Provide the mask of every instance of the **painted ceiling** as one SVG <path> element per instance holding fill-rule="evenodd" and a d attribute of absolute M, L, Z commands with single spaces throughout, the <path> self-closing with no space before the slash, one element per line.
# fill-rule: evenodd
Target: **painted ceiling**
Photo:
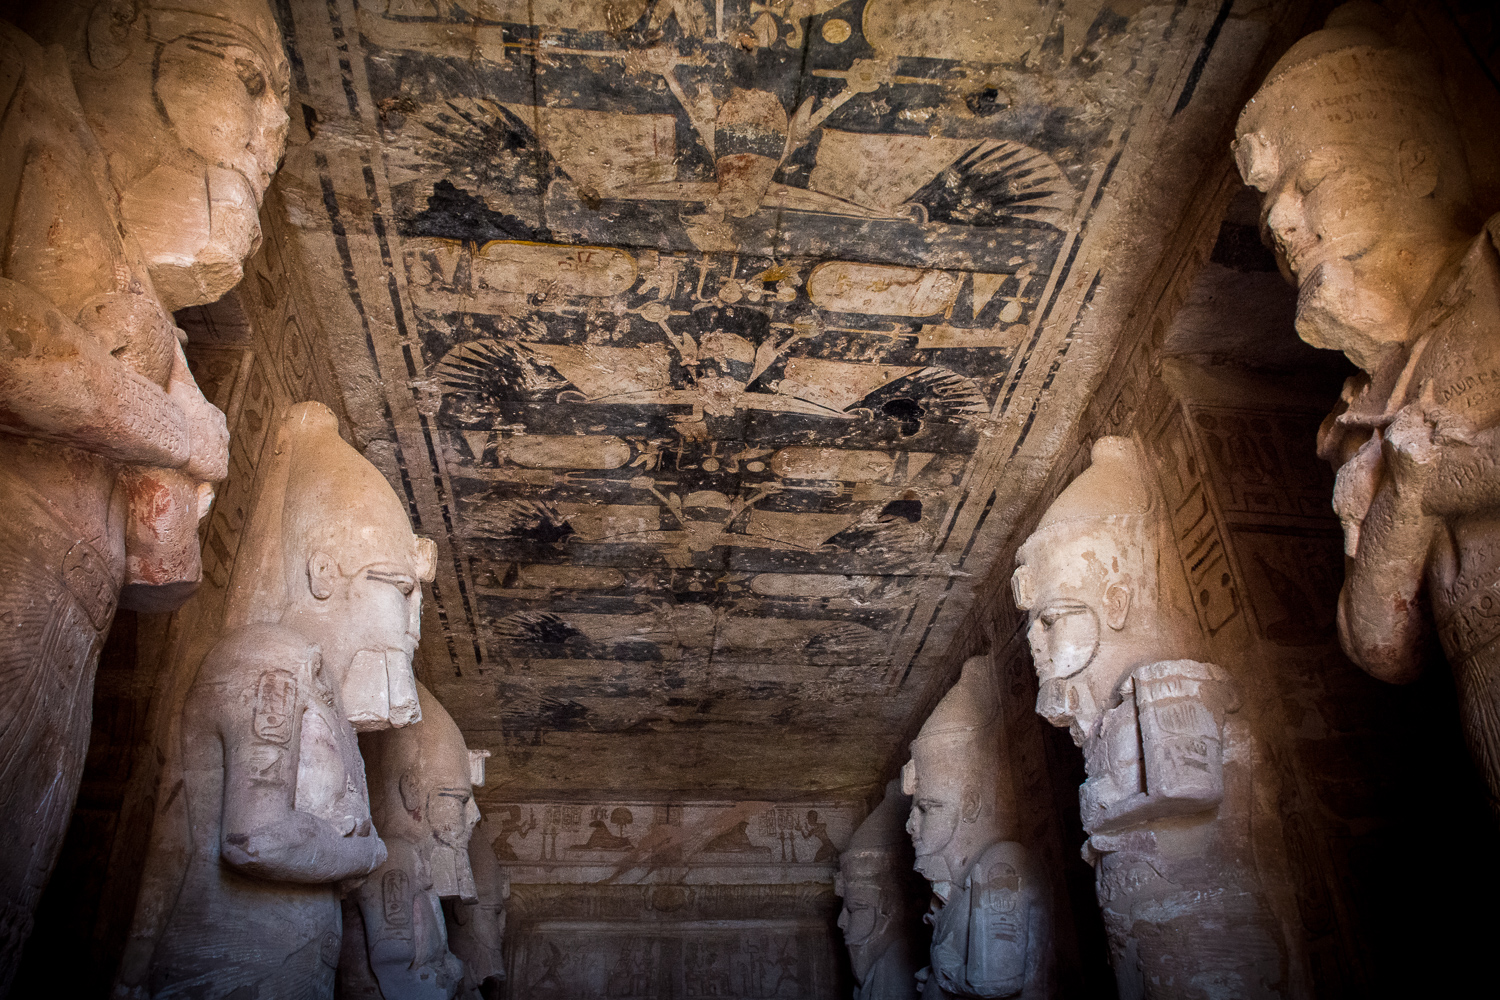
<path fill-rule="evenodd" d="M 494 750 L 490 803 L 578 796 L 818 796 L 876 787 L 966 649 L 965 621 L 1045 479 L 1134 309 L 1150 297 L 1204 173 L 1223 168 L 1227 128 L 1279 8 L 1233 2 L 931 0 L 341 0 L 283 0 L 281 14 L 294 64 L 294 142 L 267 206 L 267 244 L 241 297 L 253 320 L 281 333 L 281 377 L 295 395 L 332 397 L 353 439 L 385 470 L 443 556 L 424 622 L 423 674 L 475 745 Z"/>

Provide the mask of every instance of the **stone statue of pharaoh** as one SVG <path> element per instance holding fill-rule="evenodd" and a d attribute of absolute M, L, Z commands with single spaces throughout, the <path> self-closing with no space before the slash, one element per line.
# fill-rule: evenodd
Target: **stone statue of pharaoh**
<path fill-rule="evenodd" d="M 1091 465 L 1059 496 L 1018 551 L 1012 586 L 1016 604 L 1030 614 L 1028 637 L 1040 682 L 1037 711 L 1055 726 L 1066 727 L 1084 753 L 1088 778 L 1079 790 L 1087 859 L 1093 864 L 1122 999 L 1204 997 L 1196 983 L 1217 978 L 1244 984 L 1233 996 L 1274 996 L 1284 960 L 1276 925 L 1262 898 L 1249 842 L 1248 782 L 1242 779 L 1233 797 L 1226 794 L 1226 744 L 1251 757 L 1250 737 L 1242 728 L 1225 725 L 1239 704 L 1227 677 L 1217 666 L 1190 657 L 1203 644 L 1196 616 L 1159 567 L 1161 507 L 1147 485 L 1135 447 L 1128 438 L 1103 437 L 1094 444 Z"/>
<path fill-rule="evenodd" d="M 10 680 L 0 712 L 0 792 L 12 845 L 0 863 L 0 993 L 7 985 L 62 841 L 81 775 L 98 651 L 117 606 L 160 612 L 181 605 L 202 578 L 197 526 L 228 466 L 224 416 L 204 399 L 189 372 L 170 311 L 189 301 L 160 294 L 154 262 L 184 211 L 208 211 L 204 185 L 181 185 L 138 213 L 121 192 L 125 167 L 145 152 L 163 163 L 252 159 L 261 164 L 239 189 L 256 204 L 281 153 L 286 130 L 287 69 L 265 0 L 163 0 L 157 5 L 107 2 L 11 5 L 28 19 L 23 26 L 0 22 L 0 237 L 0 494 L 7 515 L 0 523 L 0 610 L 8 624 L 0 644 L 0 662 Z M 259 227 L 252 211 L 218 223 L 227 243 L 216 260 L 247 252 Z M 240 263 L 233 267 L 192 302 L 216 297 L 231 288 Z M 202 263 L 202 248 L 181 247 L 176 259 L 189 271 Z"/>
<path fill-rule="evenodd" d="M 469 841 L 469 860 L 474 880 L 477 899 L 473 902 L 454 899 L 444 901 L 450 950 L 464 963 L 464 982 L 459 995 L 467 1000 L 500 1000 L 506 978 L 502 945 L 506 918 L 505 907 L 510 891 L 508 876 L 500 864 L 492 845 L 499 835 L 491 820 L 483 819 L 476 827 Z"/>
<path fill-rule="evenodd" d="M 339 1000 L 453 1000 L 464 979 L 463 962 L 450 952 L 442 901 L 447 898 L 475 904 L 478 899 L 467 850 L 472 832 L 481 817 L 471 791 L 475 769 L 482 785 L 483 757 L 472 757 L 455 722 L 425 687 L 417 684 L 423 721 L 401 729 L 364 735 L 359 739 L 371 776 L 372 816 L 389 853 L 385 862 L 344 901 L 345 935 L 339 975 Z"/>
<path fill-rule="evenodd" d="M 936 902 L 928 919 L 933 928 L 929 967 L 918 972 L 923 997 L 1005 997 L 1042 998 L 1052 996 L 1051 892 L 1041 870 L 1021 843 L 1003 840 L 997 802 L 1001 768 L 998 706 L 983 675 L 988 659 L 974 656 L 964 664 L 958 683 L 945 694 L 911 745 L 912 757 L 902 771 L 902 791 L 913 798 L 906 829 L 912 838 L 918 872 L 930 882 Z"/>
<path fill-rule="evenodd" d="M 409 725 L 422 718 L 411 662 L 418 640 L 422 581 L 432 579 L 436 548 L 412 533 L 404 507 L 379 471 L 339 437 L 336 417 L 319 403 L 290 407 L 279 423 L 241 555 L 248 578 L 236 578 L 234 599 L 251 610 L 207 655 L 187 696 L 181 720 L 181 773 L 189 830 L 182 884 L 154 950 L 143 991 L 156 998 L 332 998 L 340 944 L 339 884 L 362 878 L 384 863 L 388 852 L 373 827 L 357 732 Z"/>
<path fill-rule="evenodd" d="M 913 916 L 909 888 L 912 866 L 912 848 L 904 826 L 912 802 L 901 790 L 900 778 L 887 784 L 885 797 L 854 833 L 846 850 L 839 856 L 839 873 L 835 880 L 835 891 L 844 901 L 837 925 L 843 933 L 856 982 L 854 1000 L 914 1000 L 918 995 L 912 936 Z"/>
<path fill-rule="evenodd" d="M 1346 575 L 1337 610 L 1340 640 L 1347 655 L 1373 676 L 1396 683 L 1413 680 L 1422 668 L 1433 622 L 1454 673 L 1465 735 L 1488 783 L 1492 807 L 1500 811 L 1500 624 L 1494 593 L 1500 581 L 1500 474 L 1500 337 L 1500 216 L 1482 222 L 1475 210 L 1464 152 L 1434 68 L 1423 56 L 1398 46 L 1378 7 L 1352 2 L 1332 13 L 1325 28 L 1300 40 L 1282 58 L 1239 118 L 1235 151 L 1242 176 L 1263 193 L 1263 219 L 1285 271 L 1299 287 L 1296 329 L 1310 345 L 1342 351 L 1363 373 L 1346 382 L 1341 408 L 1324 422 L 1318 452 L 1338 469 L 1333 502 L 1345 530 Z"/>

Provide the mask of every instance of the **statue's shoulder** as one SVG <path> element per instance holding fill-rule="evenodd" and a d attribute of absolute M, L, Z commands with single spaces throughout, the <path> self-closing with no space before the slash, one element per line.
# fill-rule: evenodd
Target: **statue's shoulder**
<path fill-rule="evenodd" d="M 1019 889 L 1022 877 L 1030 872 L 1032 865 L 1031 855 L 1024 845 L 1015 841 L 1001 841 L 990 845 L 981 853 L 971 869 L 970 880 L 973 884 L 994 887 Z"/>
<path fill-rule="evenodd" d="M 1428 339 L 1414 368 L 1408 400 L 1422 391 L 1430 392 L 1436 404 L 1463 414 L 1481 426 L 1493 426 L 1500 417 L 1500 340 L 1494 336 L 1500 320 L 1500 214 L 1489 219 L 1481 233 L 1472 241 L 1456 273 L 1438 293 L 1417 324 Z"/>
<path fill-rule="evenodd" d="M 296 684 L 306 683 L 313 667 L 320 661 L 320 648 L 298 632 L 275 623 L 256 623 L 234 629 L 224 635 L 214 646 L 201 664 L 195 686 L 253 684 L 263 673 L 285 674 Z"/>

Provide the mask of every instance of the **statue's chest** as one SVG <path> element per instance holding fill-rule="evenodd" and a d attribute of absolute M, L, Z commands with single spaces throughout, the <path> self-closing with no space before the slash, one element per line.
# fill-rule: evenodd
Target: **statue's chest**
<path fill-rule="evenodd" d="M 315 700 L 305 709 L 302 722 L 295 808 L 338 823 L 348 816 L 361 820 L 369 816 L 363 761 L 359 754 L 356 735 L 351 726 L 329 706 Z"/>

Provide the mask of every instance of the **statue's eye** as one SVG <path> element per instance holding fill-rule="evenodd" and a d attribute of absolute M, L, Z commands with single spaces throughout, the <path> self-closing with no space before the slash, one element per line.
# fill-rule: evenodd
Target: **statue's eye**
<path fill-rule="evenodd" d="M 1298 192 L 1303 195 L 1308 194 L 1321 184 L 1332 172 L 1328 163 L 1317 159 L 1311 159 L 1304 164 L 1298 173 L 1296 184 Z"/>
<path fill-rule="evenodd" d="M 253 62 L 243 59 L 236 59 L 236 68 L 242 82 L 248 94 L 253 98 L 258 98 L 265 92 L 267 85 L 265 76 Z"/>
<path fill-rule="evenodd" d="M 381 572 L 377 570 L 367 570 L 366 578 L 375 582 L 390 584 L 395 587 L 405 596 L 409 596 L 417 589 L 417 581 L 413 577 L 402 574 Z"/>

